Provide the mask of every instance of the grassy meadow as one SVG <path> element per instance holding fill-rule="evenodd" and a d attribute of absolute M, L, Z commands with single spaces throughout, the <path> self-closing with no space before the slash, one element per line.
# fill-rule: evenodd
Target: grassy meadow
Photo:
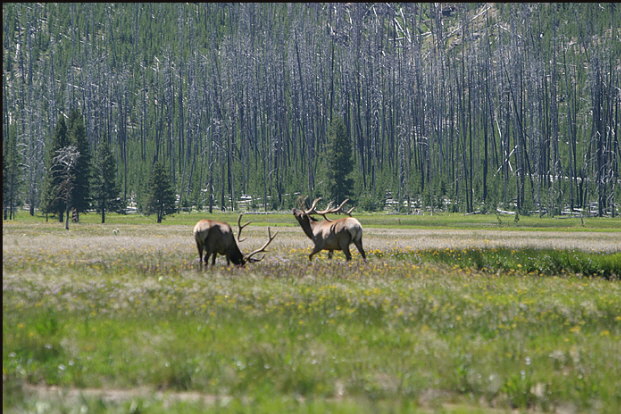
<path fill-rule="evenodd" d="M 69 232 L 55 220 L 20 215 L 16 222 L 3 221 L 3 408 L 4 412 L 101 413 L 105 412 L 160 413 L 216 412 L 221 413 L 380 413 L 617 412 L 621 398 L 621 219 L 565 219 L 471 215 L 402 216 L 356 214 L 365 228 L 364 242 L 369 261 L 363 262 L 354 247 L 350 263 L 339 252 L 330 260 L 324 251 L 308 263 L 311 244 L 289 214 L 249 215 L 242 251 L 247 252 L 264 243 L 268 225 L 279 232 L 263 262 L 230 268 L 220 256 L 215 268 L 200 269 L 191 226 L 207 213 L 170 216 L 159 226 L 152 217 L 111 215 L 103 226 L 94 214 L 83 215 L 79 224 L 71 223 Z M 236 214 L 212 215 L 235 225 Z"/>

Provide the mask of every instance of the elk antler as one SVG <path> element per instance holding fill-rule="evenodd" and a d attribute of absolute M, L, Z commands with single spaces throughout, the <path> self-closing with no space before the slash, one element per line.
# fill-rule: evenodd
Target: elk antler
<path fill-rule="evenodd" d="M 304 196 L 303 199 L 301 195 L 297 200 L 297 206 L 300 210 L 304 210 L 305 208 L 305 203 L 308 198 L 308 196 Z"/>
<path fill-rule="evenodd" d="M 259 259 L 252 259 L 252 256 L 261 252 L 266 252 L 266 250 L 267 246 L 271 243 L 278 233 L 277 231 L 272 237 L 270 227 L 268 227 L 268 241 L 260 248 L 252 252 L 244 257 L 245 261 L 257 262 L 262 260 L 264 258 L 263 257 Z"/>
<path fill-rule="evenodd" d="M 241 221 L 243 214 L 240 214 L 238 218 L 238 225 L 239 229 L 238 234 L 238 242 L 241 242 L 247 239 L 241 239 L 241 233 L 243 229 L 244 228 L 250 224 L 252 222 L 249 222 L 243 225 L 241 225 Z"/>
<path fill-rule="evenodd" d="M 322 215 L 326 220 L 330 221 L 326 216 L 326 214 L 337 214 L 341 213 L 349 215 L 351 218 L 351 212 L 354 210 L 355 206 L 348 210 L 347 211 L 343 210 L 343 206 L 349 201 L 349 199 L 345 199 L 338 207 L 334 208 L 331 207 L 333 203 L 331 202 L 330 202 L 325 210 L 320 211 L 316 211 L 316 214 Z"/>
<path fill-rule="evenodd" d="M 348 210 L 347 211 L 343 210 L 343 206 L 349 201 L 349 199 L 345 199 L 335 210 L 334 212 L 337 213 L 341 213 L 346 214 L 351 217 L 351 213 L 355 208 L 355 206 L 354 206 Z"/>
<path fill-rule="evenodd" d="M 314 200 L 309 210 L 304 210 L 304 214 L 308 215 L 313 214 L 319 214 L 316 210 L 316 206 L 318 202 L 323 198 L 319 197 Z"/>

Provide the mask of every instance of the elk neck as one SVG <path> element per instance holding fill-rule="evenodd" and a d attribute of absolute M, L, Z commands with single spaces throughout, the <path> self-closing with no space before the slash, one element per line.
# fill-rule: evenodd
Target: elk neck
<path fill-rule="evenodd" d="M 234 245 L 230 248 L 228 253 L 228 257 L 231 262 L 236 265 L 243 265 L 245 264 L 244 257 L 239 248 L 236 242 L 234 242 Z"/>
<path fill-rule="evenodd" d="M 319 224 L 319 222 L 309 216 L 308 221 L 304 220 L 300 221 L 300 224 L 303 230 L 308 237 L 312 240 L 314 239 L 314 235 L 313 230 L 314 227 Z"/>

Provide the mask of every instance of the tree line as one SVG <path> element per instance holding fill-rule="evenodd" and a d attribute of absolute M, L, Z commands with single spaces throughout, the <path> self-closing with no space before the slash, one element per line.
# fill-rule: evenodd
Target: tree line
<path fill-rule="evenodd" d="M 65 228 L 69 229 L 70 217 L 77 222 L 81 213 L 94 209 L 101 215 L 101 222 L 105 224 L 106 212 L 124 212 L 127 203 L 120 196 L 120 188 L 118 184 L 116 163 L 108 142 L 103 140 L 96 149 L 95 158 L 91 156 L 90 149 L 87 140 L 82 116 L 77 110 L 73 110 L 66 123 L 63 115 L 59 118 L 51 144 L 48 148 L 40 208 L 43 213 L 55 215 L 61 223 L 65 220 Z M 165 216 L 176 211 L 176 198 L 173 185 L 162 163 L 156 162 L 152 168 L 145 192 L 146 202 L 143 209 L 143 213 L 156 215 L 158 223 L 161 223 Z M 7 214 L 12 218 L 14 207 L 8 202 Z"/>
<path fill-rule="evenodd" d="M 58 206 L 50 210 L 47 181 L 63 172 L 49 170 L 55 155 L 60 116 L 67 121 L 67 141 L 77 148 L 76 168 L 102 146 L 108 146 L 114 166 L 119 203 L 135 202 L 141 210 L 149 210 L 149 182 L 157 165 L 169 177 L 178 207 L 236 208 L 241 195 L 251 195 L 264 210 L 290 208 L 298 194 L 351 199 L 364 210 L 383 209 L 387 198 L 394 199 L 396 210 L 411 206 L 469 212 L 511 209 L 521 213 L 558 214 L 567 209 L 587 211 L 593 204 L 597 215 L 616 214 L 619 191 L 619 140 L 621 41 L 617 4 L 403 3 L 241 3 L 237 4 L 3 3 L 3 163 L 5 218 L 21 203 L 66 217 Z M 342 147 L 351 152 L 347 162 L 337 161 Z M 94 206 L 81 207 L 74 188 L 73 199 L 77 213 Z M 345 141 L 334 146 L 335 129 Z M 79 134 L 83 134 L 86 145 L 77 150 Z M 81 122 L 71 121 L 78 112 Z"/>
<path fill-rule="evenodd" d="M 40 209 L 47 216 L 51 214 L 57 217 L 60 222 L 65 222 L 65 229 L 69 229 L 70 214 L 74 221 L 78 222 L 80 213 L 94 209 L 101 214 L 101 222 L 105 223 L 106 212 L 124 212 L 127 203 L 120 196 L 120 189 L 118 185 L 116 163 L 107 141 L 103 141 L 99 144 L 94 159 L 91 155 L 85 132 L 84 123 L 80 112 L 73 109 L 66 123 L 63 115 L 59 118 L 53 138 L 48 149 Z M 352 167 L 350 149 L 343 121 L 339 118 L 335 118 L 329 134 L 330 145 L 333 149 L 328 165 L 332 167 L 327 177 L 330 184 L 329 189 L 331 196 L 337 199 L 343 199 L 351 193 L 351 178 L 346 178 Z M 148 182 L 142 194 L 146 199 L 141 211 L 147 215 L 155 214 L 159 224 L 168 215 L 178 211 L 174 186 L 166 169 L 161 162 L 155 162 L 150 172 Z M 14 219 L 16 200 L 10 195 L 7 200 L 5 211 L 5 219 Z M 20 180 L 11 174 L 7 174 L 6 188 L 11 190 L 10 194 L 19 188 Z M 8 154 L 7 171 L 14 164 L 18 164 L 18 156 L 13 152 Z"/>

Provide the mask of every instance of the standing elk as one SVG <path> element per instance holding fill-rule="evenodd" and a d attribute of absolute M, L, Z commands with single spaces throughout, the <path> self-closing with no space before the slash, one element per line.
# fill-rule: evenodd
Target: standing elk
<path fill-rule="evenodd" d="M 331 258 L 334 250 L 343 250 L 347 261 L 351 260 L 351 254 L 349 250 L 349 245 L 354 243 L 364 260 L 366 260 L 366 255 L 363 248 L 362 239 L 363 230 L 359 221 L 350 215 L 354 207 L 347 211 L 343 210 L 343 206 L 347 203 L 348 199 L 344 200 L 337 208 L 331 208 L 333 202 L 330 202 L 327 208 L 321 211 L 316 210 L 317 202 L 322 198 L 317 198 L 313 202 L 309 210 L 299 209 L 292 209 L 293 214 L 305 233 L 314 242 L 314 247 L 309 256 L 309 261 L 316 254 L 322 250 L 328 250 L 328 257 Z M 351 216 L 331 221 L 325 215 L 331 213 L 343 213 Z M 323 216 L 325 220 L 320 221 L 310 215 L 314 214 Z"/>
<path fill-rule="evenodd" d="M 252 258 L 254 255 L 266 251 L 267 246 L 271 243 L 278 233 L 271 235 L 271 230 L 268 226 L 268 241 L 260 248 L 252 252 L 247 255 L 243 255 L 238 246 L 238 242 L 241 242 L 246 239 L 241 239 L 241 231 L 251 222 L 241 225 L 241 219 L 244 214 L 240 214 L 238 218 L 238 225 L 239 229 L 237 242 L 235 239 L 231 226 L 226 223 L 218 221 L 205 219 L 198 221 L 194 228 L 193 232 L 199 255 L 199 261 L 207 266 L 210 255 L 212 259 L 211 264 L 215 266 L 216 255 L 220 254 L 225 256 L 227 261 L 227 265 L 234 264 L 239 266 L 243 266 L 248 262 L 257 262 L 263 259 Z"/>

